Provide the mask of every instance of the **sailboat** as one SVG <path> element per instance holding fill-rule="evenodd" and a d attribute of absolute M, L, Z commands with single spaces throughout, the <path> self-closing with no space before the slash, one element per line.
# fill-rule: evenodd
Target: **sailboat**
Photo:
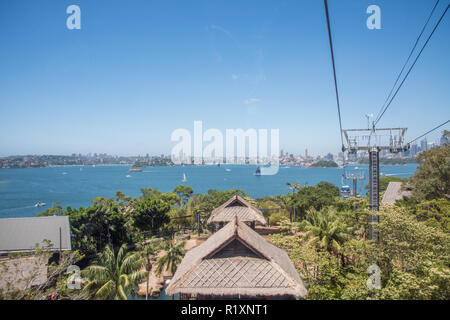
<path fill-rule="evenodd" d="M 187 174 L 183 173 L 183 177 L 182 182 L 186 182 L 187 180 L 186 175 Z"/>

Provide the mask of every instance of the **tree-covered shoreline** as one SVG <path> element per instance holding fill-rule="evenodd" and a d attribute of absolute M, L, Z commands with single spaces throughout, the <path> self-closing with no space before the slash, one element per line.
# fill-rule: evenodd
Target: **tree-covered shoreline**
<path fill-rule="evenodd" d="M 338 167 L 338 164 L 335 162 L 331 160 L 319 160 L 319 161 L 312 163 L 310 167 L 319 168 L 334 168 Z"/>

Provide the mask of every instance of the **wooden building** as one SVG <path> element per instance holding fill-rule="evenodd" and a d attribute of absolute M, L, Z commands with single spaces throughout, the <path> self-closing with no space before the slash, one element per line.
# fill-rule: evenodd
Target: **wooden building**
<path fill-rule="evenodd" d="M 233 220 L 236 215 L 239 221 L 245 222 L 251 225 L 254 230 L 255 223 L 259 223 L 266 226 L 266 220 L 262 212 L 257 208 L 253 206 L 237 194 L 231 198 L 223 204 L 213 210 L 207 222 L 210 223 L 218 223 L 222 227 L 224 223 L 227 223 Z"/>
<path fill-rule="evenodd" d="M 276 247 L 258 234 L 243 222 L 236 218 L 210 237 L 207 241 L 187 252 L 166 290 L 168 295 L 180 294 L 180 299 L 215 299 L 287 299 L 304 298 L 307 292 L 294 266 L 285 251 Z"/>

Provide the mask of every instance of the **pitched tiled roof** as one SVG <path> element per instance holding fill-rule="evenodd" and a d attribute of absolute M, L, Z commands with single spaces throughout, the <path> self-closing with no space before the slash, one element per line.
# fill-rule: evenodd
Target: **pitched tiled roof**
<path fill-rule="evenodd" d="M 230 222 L 223 228 L 214 234 L 205 242 L 199 246 L 190 250 L 183 259 L 166 291 L 170 295 L 178 293 L 191 294 L 220 295 L 231 295 L 264 296 L 287 295 L 302 297 L 306 297 L 306 290 L 294 266 L 285 251 L 278 248 L 266 240 L 241 221 L 234 220 Z"/>
<path fill-rule="evenodd" d="M 217 208 L 213 210 L 208 220 L 208 223 L 217 222 L 228 222 L 233 220 L 236 215 L 240 221 L 256 221 L 261 223 L 265 225 L 266 221 L 261 211 L 249 203 L 240 196 L 236 195 L 231 198 L 226 202 Z"/>

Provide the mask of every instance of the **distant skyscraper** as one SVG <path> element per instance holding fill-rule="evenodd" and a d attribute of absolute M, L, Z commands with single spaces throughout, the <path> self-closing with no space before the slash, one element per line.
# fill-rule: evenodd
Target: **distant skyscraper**
<path fill-rule="evenodd" d="M 425 137 L 420 143 L 421 151 L 426 151 L 428 146 L 427 144 L 427 140 Z"/>
<path fill-rule="evenodd" d="M 413 156 L 417 155 L 418 152 L 417 143 L 414 141 L 411 145 L 410 149 L 411 153 L 410 151 L 411 156 L 415 157 Z"/>
<path fill-rule="evenodd" d="M 282 158 L 284 155 L 283 149 L 281 149 L 280 152 L 280 157 Z"/>
<path fill-rule="evenodd" d="M 308 157 L 308 150 L 306 147 L 305 152 L 305 157 Z"/>

